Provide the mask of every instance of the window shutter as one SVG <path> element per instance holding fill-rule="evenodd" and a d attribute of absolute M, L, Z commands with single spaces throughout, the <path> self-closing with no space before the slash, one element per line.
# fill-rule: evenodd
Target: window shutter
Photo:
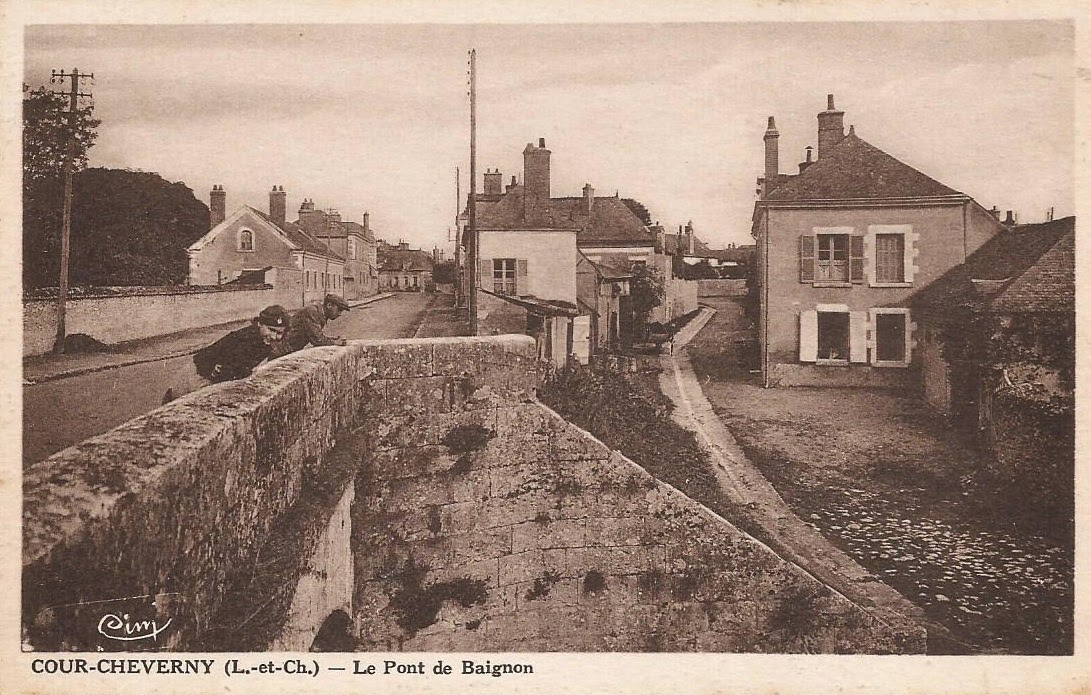
<path fill-rule="evenodd" d="M 865 259 L 864 248 L 864 235 L 852 235 L 850 238 L 850 282 L 855 283 L 860 283 L 864 282 L 864 263 Z"/>
<path fill-rule="evenodd" d="M 493 263 L 492 259 L 482 258 L 479 261 L 478 286 L 491 292 L 494 286 L 493 279 Z"/>
<path fill-rule="evenodd" d="M 818 312 L 814 310 L 805 310 L 800 313 L 800 331 L 799 358 L 801 362 L 815 362 L 817 359 L 818 339 L 817 341 L 818 323 Z"/>
<path fill-rule="evenodd" d="M 867 337 L 868 315 L 868 311 L 853 311 L 849 313 L 849 330 L 850 362 L 855 363 L 866 363 L 867 359 Z"/>
<path fill-rule="evenodd" d="M 815 278 L 815 237 L 812 235 L 801 235 L 800 240 L 800 282 L 813 282 Z"/>
<path fill-rule="evenodd" d="M 921 235 L 914 231 L 909 231 L 904 236 L 904 282 L 909 283 L 914 282 L 914 276 L 919 269 L 916 262 L 916 259 L 919 253 L 916 243 Z"/>
<path fill-rule="evenodd" d="M 516 296 L 524 296 L 529 294 L 528 283 L 528 259 L 516 259 L 516 265 L 515 292 Z"/>

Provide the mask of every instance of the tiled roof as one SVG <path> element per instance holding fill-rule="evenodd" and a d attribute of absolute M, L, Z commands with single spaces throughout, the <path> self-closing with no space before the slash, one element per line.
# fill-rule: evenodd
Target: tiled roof
<path fill-rule="evenodd" d="M 713 256 L 721 261 L 728 261 L 740 263 L 748 263 L 752 261 L 756 249 L 756 245 L 741 245 L 733 248 L 719 249 L 712 252 Z"/>
<path fill-rule="evenodd" d="M 958 192 L 936 181 L 863 140 L 851 132 L 800 174 L 778 183 L 765 199 L 772 201 L 790 201 L 844 199 L 921 197 L 958 195 Z"/>
<path fill-rule="evenodd" d="M 340 223 L 343 230 L 342 236 L 346 236 L 350 233 L 355 233 L 369 241 L 374 240 L 373 234 L 371 230 L 358 223 L 350 221 Z"/>
<path fill-rule="evenodd" d="M 432 255 L 420 249 L 400 249 L 387 246 L 379 248 L 377 252 L 377 261 L 380 270 L 389 271 L 433 271 L 434 261 Z"/>
<path fill-rule="evenodd" d="M 279 223 L 275 221 L 267 214 L 253 208 L 249 208 L 266 221 L 278 228 L 295 246 L 304 251 L 340 261 L 344 260 L 340 255 L 332 251 L 328 246 L 312 236 L 303 229 L 294 223 L 290 222 Z"/>
<path fill-rule="evenodd" d="M 582 246 L 594 246 L 600 244 L 618 244 L 649 245 L 654 243 L 654 236 L 621 200 L 615 197 L 596 197 L 593 202 L 591 216 L 585 213 L 585 199 L 581 197 L 563 197 L 534 202 L 524 211 L 525 186 L 517 185 L 495 202 L 478 200 L 476 208 L 476 227 L 482 230 L 556 229 L 577 231 L 577 245 Z"/>
<path fill-rule="evenodd" d="M 967 258 L 966 262 L 952 268 L 942 276 L 916 293 L 909 302 L 915 308 L 942 312 L 944 308 L 963 304 L 1004 312 L 1050 311 L 1070 311 L 1074 309 L 1074 235 L 1075 217 L 1068 217 L 1050 222 L 1019 226 L 998 233 Z"/>
<path fill-rule="evenodd" d="M 670 255 L 674 255 L 681 249 L 682 255 L 709 258 L 716 257 L 716 252 L 711 249 L 702 241 L 698 238 L 694 236 L 694 249 L 693 253 L 689 253 L 686 247 L 685 235 L 677 234 L 664 234 L 664 253 Z"/>

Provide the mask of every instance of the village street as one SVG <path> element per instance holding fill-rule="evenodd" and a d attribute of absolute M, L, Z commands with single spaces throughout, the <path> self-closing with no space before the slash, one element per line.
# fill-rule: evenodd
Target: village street
<path fill-rule="evenodd" d="M 171 374 L 190 356 L 186 355 L 101 370 L 24 386 L 23 392 L 23 465 L 29 465 L 69 446 L 106 431 L 159 406 Z M 397 293 L 391 297 L 351 310 L 327 325 L 326 334 L 351 339 L 385 339 L 411 337 L 420 325 L 430 304 L 436 301 L 436 295 L 417 293 Z M 199 332 L 210 334 L 195 346 L 210 342 L 244 324 L 238 322 L 212 334 L 208 329 Z M 176 342 L 180 347 L 163 346 L 162 355 L 176 355 L 188 347 L 185 336 L 180 336 Z M 45 357 L 36 361 L 50 360 L 63 362 L 66 358 Z M 189 336 L 188 344 L 196 340 Z"/>
<path fill-rule="evenodd" d="M 862 388 L 762 388 L 751 372 L 753 335 L 743 311 L 743 297 L 704 297 L 718 312 L 687 348 L 706 397 L 747 455 L 797 515 L 859 563 L 917 605 L 975 652 L 1064 653 L 1071 641 L 1073 576 L 1071 545 L 1064 528 L 1027 528 L 988 510 L 995 500 L 974 497 L 975 452 L 939 418 L 928 411 L 914 394 Z"/>

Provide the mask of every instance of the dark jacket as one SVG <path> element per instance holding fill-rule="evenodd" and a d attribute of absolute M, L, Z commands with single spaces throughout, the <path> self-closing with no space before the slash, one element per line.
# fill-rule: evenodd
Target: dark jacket
<path fill-rule="evenodd" d="M 193 358 L 198 374 L 216 383 L 243 378 L 250 375 L 255 367 L 270 356 L 272 348 L 264 343 L 258 325 L 251 324 L 245 327 L 232 332 L 198 351 Z"/>
<path fill-rule="evenodd" d="M 322 305 L 311 304 L 293 313 L 289 322 L 288 329 L 284 337 L 279 343 L 275 352 L 277 356 L 300 350 L 308 345 L 318 346 L 335 345 L 337 339 L 328 337 L 324 333 L 324 328 L 328 320 Z"/>

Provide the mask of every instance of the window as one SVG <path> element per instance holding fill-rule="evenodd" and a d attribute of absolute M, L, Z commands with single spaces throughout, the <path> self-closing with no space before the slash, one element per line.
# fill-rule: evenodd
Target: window
<path fill-rule="evenodd" d="M 244 229 L 239 231 L 238 236 L 238 243 L 237 245 L 238 251 L 249 252 L 254 251 L 254 242 L 253 231 Z"/>
<path fill-rule="evenodd" d="M 853 227 L 832 227 L 828 228 L 815 228 L 815 233 L 800 236 L 800 281 L 817 285 L 840 285 L 863 282 L 864 272 L 864 235 L 852 235 Z"/>
<path fill-rule="evenodd" d="M 817 239 L 817 248 L 815 280 L 819 282 L 849 282 L 848 254 L 849 235 L 843 234 L 818 234 Z"/>
<path fill-rule="evenodd" d="M 871 363 L 880 367 L 907 367 L 911 360 L 911 350 L 913 345 L 912 334 L 914 326 L 911 321 L 908 308 L 885 307 L 869 309 L 869 323 L 872 331 L 871 352 Z"/>
<path fill-rule="evenodd" d="M 511 295 L 516 295 L 516 259 L 512 258 L 507 258 L 503 259 L 493 259 L 493 291 L 498 294 Z"/>
<path fill-rule="evenodd" d="M 418 288 L 419 284 L 418 285 L 419 277 L 419 276 L 414 275 L 412 278 L 412 284 L 413 288 Z"/>
<path fill-rule="evenodd" d="M 399 287 L 399 283 L 398 276 L 391 276 L 391 286 L 395 288 Z"/>
<path fill-rule="evenodd" d="M 884 233 L 875 235 L 875 280 L 879 283 L 901 283 L 905 282 L 904 265 L 904 246 L 905 238 L 903 234 L 890 234 Z"/>
<path fill-rule="evenodd" d="M 817 338 L 818 348 L 817 359 L 848 362 L 849 356 L 849 312 L 832 312 L 820 311 L 817 316 L 818 324 L 818 331 Z"/>

